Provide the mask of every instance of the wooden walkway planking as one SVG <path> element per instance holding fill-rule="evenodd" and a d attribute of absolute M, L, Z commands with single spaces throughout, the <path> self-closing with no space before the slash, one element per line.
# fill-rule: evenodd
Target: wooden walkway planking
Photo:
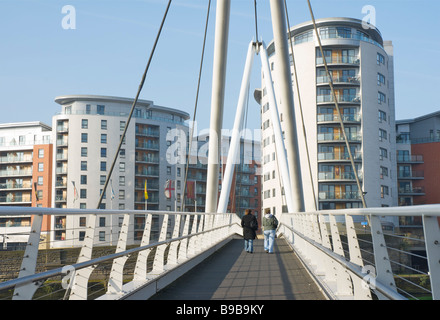
<path fill-rule="evenodd" d="M 325 297 L 293 251 L 290 248 L 284 239 L 276 239 L 274 254 L 265 253 L 263 247 L 263 240 L 254 240 L 254 254 L 244 252 L 244 240 L 233 240 L 199 265 L 150 299 L 151 300 L 325 300 Z"/>

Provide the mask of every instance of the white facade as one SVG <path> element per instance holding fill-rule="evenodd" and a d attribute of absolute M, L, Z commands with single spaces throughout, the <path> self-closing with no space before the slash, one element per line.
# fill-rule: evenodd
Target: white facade
<path fill-rule="evenodd" d="M 313 24 L 309 22 L 293 27 L 290 32 L 294 45 L 294 56 L 297 72 L 302 111 L 295 81 L 293 64 L 291 64 L 296 122 L 298 133 L 302 177 L 306 211 L 347 208 L 362 207 L 361 192 L 365 193 L 366 207 L 397 206 L 395 123 L 393 53 L 391 42 L 384 42 L 379 31 L 375 29 L 363 29 L 361 20 L 345 18 L 329 18 L 316 21 L 328 67 L 332 75 L 333 86 L 336 94 L 360 181 L 362 190 L 358 189 L 333 99 L 324 63 L 314 31 Z M 286 209 L 284 196 L 280 198 L 283 190 L 278 174 L 275 147 L 266 88 L 263 87 L 261 100 L 262 130 L 262 163 L 263 185 L 262 192 L 263 210 L 269 207 L 276 215 Z M 277 72 L 273 42 L 267 47 L 272 72 Z M 306 136 L 312 177 L 310 175 L 305 141 Z M 283 129 L 283 115 L 280 113 L 281 125 Z M 276 96 L 277 85 L 275 81 L 274 85 Z M 303 125 L 307 136 L 303 135 Z M 301 112 L 304 119 L 304 124 L 301 118 Z"/>
<path fill-rule="evenodd" d="M 133 103 L 133 99 L 87 95 L 59 96 L 54 100 L 61 105 L 61 112 L 53 117 L 54 165 L 53 184 L 55 188 L 52 206 L 59 208 L 69 208 L 94 209 L 98 208 L 99 199 L 119 145 Z M 165 199 L 164 186 L 167 180 L 176 180 L 176 166 L 166 152 L 175 141 L 167 141 L 167 133 L 176 128 L 181 129 L 186 135 L 188 131 L 185 121 L 190 118 L 187 113 L 174 109 L 157 106 L 151 101 L 139 100 L 135 109 L 105 194 L 100 208 L 118 210 L 145 210 L 145 203 L 148 210 L 173 211 L 179 208 L 181 204 L 175 198 Z M 80 238 L 84 235 L 86 220 L 80 217 L 72 218 L 68 217 L 55 217 L 53 222 L 54 230 L 53 240 L 60 246 L 76 246 L 81 244 Z M 122 217 L 112 215 L 114 221 L 99 220 L 97 235 L 103 245 L 115 244 Z M 140 234 L 143 230 L 143 221 L 141 217 L 137 224 Z M 147 182 L 148 200 L 144 198 L 144 183 Z M 133 230 L 135 240 L 138 232 Z"/>

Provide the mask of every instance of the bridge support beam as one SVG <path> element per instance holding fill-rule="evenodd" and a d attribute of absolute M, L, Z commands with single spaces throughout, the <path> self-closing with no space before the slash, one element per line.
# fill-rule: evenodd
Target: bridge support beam
<path fill-rule="evenodd" d="M 287 35 L 287 30 L 284 1 L 280 0 L 270 0 L 271 13 L 274 37 L 276 69 L 275 72 L 276 82 L 279 89 L 280 111 L 283 113 L 286 150 L 290 176 L 291 194 L 294 205 L 293 209 L 289 208 L 289 212 L 302 212 L 305 210 L 302 183 L 301 170 L 299 157 L 298 140 L 296 125 L 292 86 L 291 72 L 289 54 Z"/>
<path fill-rule="evenodd" d="M 205 208 L 206 212 L 211 213 L 217 212 L 218 185 L 219 167 L 220 158 L 221 132 L 223 120 L 224 96 L 225 91 L 226 73 L 230 10 L 230 0 L 217 0 L 215 36 L 212 87 L 211 110 L 208 161 L 206 203 Z"/>

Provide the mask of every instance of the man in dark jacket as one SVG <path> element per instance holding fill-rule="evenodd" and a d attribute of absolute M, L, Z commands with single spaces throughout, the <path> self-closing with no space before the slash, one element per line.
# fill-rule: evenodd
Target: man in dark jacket
<path fill-rule="evenodd" d="M 244 246 L 245 247 L 245 251 L 249 253 L 253 253 L 253 241 L 256 237 L 256 231 L 258 228 L 258 222 L 256 218 L 252 213 L 252 209 L 247 209 L 245 210 L 245 214 L 243 217 L 241 221 L 241 225 L 243 228 L 243 236 L 245 241 Z"/>

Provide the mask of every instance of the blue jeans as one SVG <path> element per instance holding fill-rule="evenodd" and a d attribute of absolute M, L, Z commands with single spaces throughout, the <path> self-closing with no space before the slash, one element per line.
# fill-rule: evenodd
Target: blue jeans
<path fill-rule="evenodd" d="M 273 248 L 274 244 L 275 234 L 276 230 L 265 230 L 264 233 L 264 249 L 270 253 L 273 253 Z"/>
<path fill-rule="evenodd" d="M 253 240 L 251 239 L 246 240 L 245 238 L 244 243 L 244 247 L 245 251 L 249 252 L 253 252 Z"/>

